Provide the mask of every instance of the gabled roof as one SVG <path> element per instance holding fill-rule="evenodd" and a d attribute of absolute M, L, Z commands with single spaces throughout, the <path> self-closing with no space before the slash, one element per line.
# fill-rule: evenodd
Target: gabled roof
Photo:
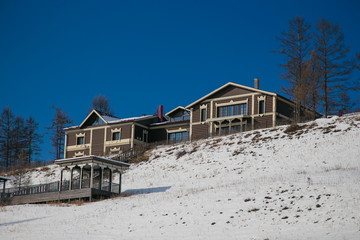
<path fill-rule="evenodd" d="M 124 118 L 122 119 L 102 112 L 94 109 L 94 110 L 91 111 L 79 126 L 75 126 L 64 128 L 64 130 L 68 130 L 80 128 L 84 126 L 87 121 L 91 116 L 95 115 L 101 119 L 105 124 L 111 124 L 120 123 L 143 120 L 157 117 L 158 116 L 148 115 L 138 117 Z"/>
<path fill-rule="evenodd" d="M 97 110 L 93 109 L 84 120 L 79 126 L 81 128 L 91 116 L 95 114 L 103 121 L 108 124 L 110 122 L 117 121 L 115 120 L 120 120 L 120 118 L 115 117 L 108 114 L 103 113 Z"/>
<path fill-rule="evenodd" d="M 228 83 L 222 86 L 211 92 L 203 97 L 188 105 L 184 108 L 188 108 L 187 109 L 192 106 L 204 100 L 212 95 L 229 86 L 233 86 L 236 87 L 241 88 L 252 91 L 266 94 L 271 95 L 277 95 L 277 94 L 270 92 L 265 91 L 250 87 L 238 84 L 232 82 L 228 82 Z"/>
<path fill-rule="evenodd" d="M 177 107 L 165 114 L 165 116 L 167 116 L 172 113 L 178 110 L 179 109 L 186 111 L 190 111 L 189 110 L 181 106 L 179 106 Z"/>

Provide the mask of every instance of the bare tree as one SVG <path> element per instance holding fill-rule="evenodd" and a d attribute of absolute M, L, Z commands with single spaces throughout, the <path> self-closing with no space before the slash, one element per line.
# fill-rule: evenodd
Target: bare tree
<path fill-rule="evenodd" d="M 98 96 L 94 96 L 93 100 L 92 101 L 92 108 L 89 108 L 87 114 L 89 114 L 92 110 L 93 109 L 97 110 L 105 114 L 112 115 L 113 115 L 113 112 L 109 105 L 108 100 L 104 95 L 100 94 Z"/>
<path fill-rule="evenodd" d="M 25 146 L 24 135 L 24 121 L 23 117 L 19 116 L 15 116 L 14 126 L 12 130 L 11 142 L 12 148 L 11 146 L 12 152 L 12 161 L 16 167 L 20 167 L 24 163 L 19 163 L 19 158 L 23 151 Z"/>
<path fill-rule="evenodd" d="M 57 108 L 53 107 L 55 110 L 55 114 L 52 120 L 52 122 L 51 126 L 47 127 L 47 129 L 51 130 L 51 135 L 50 137 L 51 143 L 55 151 L 54 152 L 54 157 L 55 159 L 59 159 L 63 156 L 64 150 L 64 136 L 65 138 L 64 128 L 68 127 L 72 124 L 72 120 L 70 120 L 68 114 L 67 114 L 60 109 L 62 108 Z"/>
<path fill-rule="evenodd" d="M 37 132 L 39 124 L 35 122 L 33 118 L 30 116 L 25 122 L 25 129 L 24 134 L 25 146 L 27 158 L 27 162 L 28 166 L 30 166 L 33 160 L 34 155 L 39 155 L 39 154 L 41 150 L 40 145 L 42 142 L 42 135 L 38 134 Z"/>
<path fill-rule="evenodd" d="M 335 103 L 340 92 L 346 91 L 354 87 L 350 85 L 349 76 L 355 66 L 353 60 L 346 60 L 346 55 L 349 51 L 349 47 L 345 47 L 344 42 L 344 37 L 339 26 L 323 19 L 320 19 L 316 25 L 316 31 L 314 35 L 315 41 L 315 48 L 320 64 L 322 79 L 322 88 L 324 107 L 324 114 L 326 118 L 330 109 L 331 103 Z"/>
<path fill-rule="evenodd" d="M 318 57 L 315 52 L 316 51 L 312 51 L 309 60 L 307 61 L 306 74 L 306 100 L 305 105 L 311 109 L 313 113 L 313 119 L 317 118 L 316 117 L 317 107 L 319 103 L 321 98 L 320 93 L 321 83 L 321 79 L 320 66 Z"/>
<path fill-rule="evenodd" d="M 286 63 L 279 65 L 284 69 L 284 73 L 280 74 L 280 78 L 286 81 L 288 86 L 282 86 L 282 91 L 291 97 L 295 102 L 295 120 L 299 122 L 301 114 L 301 106 L 305 101 L 306 91 L 305 87 L 306 87 L 305 81 L 306 77 L 306 62 L 309 51 L 311 36 L 310 30 L 310 25 L 306 23 L 303 17 L 297 16 L 289 20 L 289 25 L 287 31 L 281 33 L 281 36 L 276 38 L 281 42 L 279 48 L 276 52 L 282 54 L 285 58 Z"/>
<path fill-rule="evenodd" d="M 9 107 L 7 106 L 3 108 L 0 119 L 0 157 L 2 164 L 2 166 L 6 169 L 12 165 L 12 137 L 14 125 L 14 116 Z"/>

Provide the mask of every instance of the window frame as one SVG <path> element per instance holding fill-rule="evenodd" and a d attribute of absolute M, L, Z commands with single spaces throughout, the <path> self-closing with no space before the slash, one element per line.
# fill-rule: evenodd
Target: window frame
<path fill-rule="evenodd" d="M 76 136 L 76 145 L 78 146 L 86 144 L 85 143 L 85 136 Z M 81 143 L 79 143 L 79 140 L 82 139 Z"/>

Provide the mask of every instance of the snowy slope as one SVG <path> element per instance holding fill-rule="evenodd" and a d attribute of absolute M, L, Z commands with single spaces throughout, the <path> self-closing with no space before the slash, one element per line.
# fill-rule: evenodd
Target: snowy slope
<path fill-rule="evenodd" d="M 29 205 L 0 207 L 0 239 L 96 239 L 100 237 L 104 239 L 307 239 L 360 239 L 360 115 L 354 115 L 340 118 L 322 119 L 302 125 L 293 131 L 286 126 L 270 129 L 247 132 L 220 138 L 207 139 L 191 143 L 159 147 L 153 151 L 149 161 L 132 166 L 123 176 L 123 189 L 128 197 L 115 198 L 93 203 L 86 203 L 80 206 L 74 204 L 50 205 Z M 34 184 L 58 179 L 56 166 L 52 166 L 48 171 L 33 171 L 30 175 Z"/>

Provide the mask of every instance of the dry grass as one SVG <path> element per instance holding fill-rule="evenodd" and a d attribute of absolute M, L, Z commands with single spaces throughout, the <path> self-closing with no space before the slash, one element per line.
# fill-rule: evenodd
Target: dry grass
<path fill-rule="evenodd" d="M 286 133 L 290 135 L 292 135 L 301 130 L 307 127 L 305 126 L 307 125 L 301 125 L 301 126 L 296 123 L 294 123 L 290 125 L 284 130 L 284 133 Z"/>

